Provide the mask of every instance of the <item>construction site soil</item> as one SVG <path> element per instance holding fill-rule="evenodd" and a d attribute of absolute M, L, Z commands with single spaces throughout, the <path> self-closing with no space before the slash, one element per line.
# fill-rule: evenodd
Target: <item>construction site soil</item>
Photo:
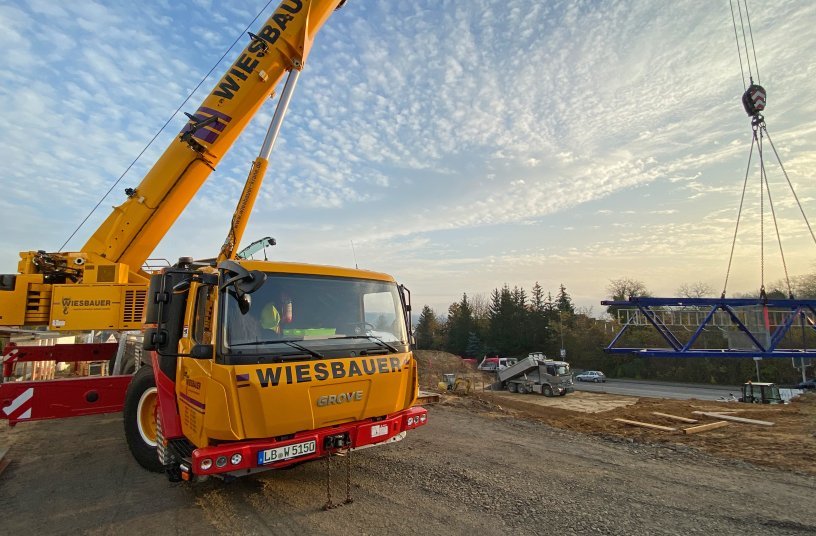
<path fill-rule="evenodd" d="M 713 421 L 690 413 L 700 408 L 734 412 L 737 405 L 645 399 L 579 392 L 560 398 L 481 391 L 492 378 L 465 367 L 457 357 L 446 354 L 419 352 L 422 385 L 434 389 L 444 373 L 457 372 L 476 386 L 470 394 L 444 394 L 441 402 L 429 407 L 429 424 L 393 445 L 352 454 L 352 503 L 327 512 L 320 509 L 326 499 L 326 468 L 323 462 L 307 463 L 285 471 L 265 473 L 227 483 L 217 479 L 195 484 L 171 484 L 161 475 L 146 472 L 131 459 L 123 438 L 121 414 L 29 423 L 0 429 L 0 448 L 9 447 L 10 466 L 0 476 L 0 534 L 166 534 L 170 533 L 271 534 L 353 533 L 366 534 L 541 534 L 816 534 L 816 472 L 813 468 L 816 440 L 816 396 L 804 397 L 782 408 L 750 408 L 734 414 L 774 422 L 770 427 L 732 423 L 723 428 L 690 435 L 629 427 L 611 419 L 620 417 L 680 428 L 690 426 L 656 417 L 653 411 Z M 344 459 L 332 461 L 332 490 L 334 501 L 345 499 Z"/>
<path fill-rule="evenodd" d="M 816 476 L 816 393 L 809 393 L 794 399 L 787 405 L 754 405 L 705 401 L 640 398 L 579 391 L 564 397 L 549 398 L 533 394 L 520 395 L 501 391 L 489 391 L 493 376 L 476 371 L 457 356 L 444 352 L 418 351 L 418 359 L 421 365 L 420 381 L 425 389 L 438 389 L 440 375 L 449 371 L 473 379 L 474 388 L 470 394 L 452 393 L 443 397 L 442 404 L 522 418 L 534 419 L 554 427 L 613 439 L 620 438 L 641 444 L 679 444 L 701 450 L 712 455 Z M 703 424 L 718 420 L 694 414 L 695 411 L 712 413 L 721 412 L 744 418 L 773 422 L 773 426 L 766 426 L 732 423 L 725 427 L 691 435 L 682 434 L 682 428 L 694 426 L 654 414 L 659 413 L 697 419 Z M 677 433 L 630 426 L 613 420 L 619 418 L 677 428 Z"/>

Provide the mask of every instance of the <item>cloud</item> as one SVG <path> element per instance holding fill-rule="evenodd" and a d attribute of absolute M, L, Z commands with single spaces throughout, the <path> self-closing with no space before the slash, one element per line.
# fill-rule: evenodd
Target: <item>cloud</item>
<path fill-rule="evenodd" d="M 466 4 L 423 1 L 397 3 L 371 0 L 363 7 L 352 2 L 333 15 L 316 39 L 285 122 L 247 233 L 278 234 L 280 254 L 317 262 L 348 263 L 348 239 L 379 269 L 418 278 L 421 293 L 444 294 L 436 280 L 449 271 L 457 282 L 483 292 L 492 288 L 487 278 L 533 278 L 533 266 L 582 281 L 581 295 L 591 295 L 593 270 L 624 269 L 607 258 L 613 254 L 676 274 L 665 266 L 669 257 L 715 259 L 712 236 L 728 245 L 745 175 L 751 131 L 739 101 L 742 90 L 729 13 L 717 4 L 689 7 L 670 1 L 573 3 L 472 0 Z M 87 0 L 62 4 L 35 0 L 0 7 L 0 99 L 4 101 L 5 126 L 0 135 L 5 171 L 0 180 L 4 195 L 3 225 L 16 231 L 0 247 L 2 271 L 14 271 L 17 250 L 57 247 L 120 174 L 255 14 L 258 6 L 247 0 L 218 4 L 201 0 L 194 9 L 174 3 L 109 4 Z M 807 1 L 786 0 L 753 8 L 752 21 L 765 85 L 769 92 L 768 129 L 807 212 L 816 197 L 816 108 L 811 49 L 816 48 L 816 14 Z M 219 247 L 249 168 L 258 151 L 275 105 L 265 105 L 155 253 L 175 258 L 180 243 L 203 255 Z M 113 204 L 121 203 L 123 187 L 135 185 L 185 121 L 178 116 L 106 201 L 71 246 L 79 247 Z M 784 179 L 766 151 L 769 176 L 784 233 L 803 241 L 796 202 L 786 192 Z M 183 109 L 191 112 L 239 50 L 233 50 Z M 43 26 L 50 28 L 48 41 L 29 38 Z M 569 262 L 572 273 L 563 273 L 557 262 Z M 746 205 L 746 215 L 756 217 L 756 208 Z M 557 232 L 569 229 L 570 244 Z"/>

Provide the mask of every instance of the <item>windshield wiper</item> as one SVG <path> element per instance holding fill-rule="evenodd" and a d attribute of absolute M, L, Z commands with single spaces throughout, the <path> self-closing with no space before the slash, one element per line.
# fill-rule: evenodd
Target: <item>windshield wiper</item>
<path fill-rule="evenodd" d="M 398 349 L 392 345 L 375 336 L 371 335 L 353 335 L 355 336 L 350 336 L 328 337 L 333 340 L 340 339 L 365 339 L 373 341 L 377 343 L 382 347 L 386 348 L 394 353 L 399 353 Z"/>
<path fill-rule="evenodd" d="M 316 358 L 323 359 L 325 358 L 325 356 L 314 350 L 297 343 L 293 340 L 282 340 L 276 339 L 274 340 L 250 341 L 229 345 L 233 347 L 258 345 L 275 344 L 284 344 L 288 346 L 305 352 Z"/>

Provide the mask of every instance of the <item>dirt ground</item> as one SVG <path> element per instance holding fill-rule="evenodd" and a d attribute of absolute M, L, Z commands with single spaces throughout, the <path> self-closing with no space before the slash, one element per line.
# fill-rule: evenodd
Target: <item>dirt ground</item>
<path fill-rule="evenodd" d="M 553 428 L 534 419 L 518 418 L 487 405 L 484 412 L 447 403 L 429 407 L 429 423 L 399 443 L 353 454 L 353 503 L 328 512 L 320 510 L 327 497 L 324 463 L 305 463 L 291 470 L 266 473 L 228 483 L 213 480 L 200 484 L 171 484 L 161 475 L 145 472 L 131 458 L 123 441 L 121 416 L 92 416 L 60 421 L 24 423 L 14 429 L 0 428 L 0 444 L 10 445 L 12 462 L 0 478 L 0 534 L 298 534 L 538 534 L 556 532 L 560 534 L 813 534 L 816 529 L 813 494 L 816 477 L 714 458 L 682 446 L 631 443 Z M 333 499 L 344 499 L 343 460 L 333 460 Z"/>
<path fill-rule="evenodd" d="M 19 424 L 15 429 L 0 425 L 0 447 L 8 446 L 11 463 L 0 477 L 0 534 L 290 534 L 337 533 L 372 534 L 622 534 L 816 534 L 814 451 L 814 398 L 782 408 L 751 408 L 739 414 L 777 423 L 768 430 L 739 424 L 689 437 L 622 426 L 609 418 L 614 415 L 665 424 L 651 410 L 688 416 L 701 403 L 645 399 L 617 407 L 617 396 L 582 393 L 559 398 L 492 393 L 478 389 L 467 395 L 443 395 L 442 402 L 429 407 L 429 423 L 395 444 L 352 454 L 352 503 L 326 513 L 326 469 L 323 462 L 306 463 L 290 470 L 264 473 L 229 483 L 214 479 L 200 484 L 171 484 L 161 475 L 146 472 L 131 458 L 123 437 L 121 414 Z M 334 501 L 345 498 L 344 458 L 332 461 L 332 490 Z M 433 376 L 423 366 L 422 385 L 433 384 Z M 730 403 L 719 409 L 735 409 Z"/>
<path fill-rule="evenodd" d="M 479 411 L 488 411 L 537 420 L 555 427 L 608 438 L 621 438 L 642 444 L 684 445 L 717 456 L 816 476 L 816 393 L 798 397 L 787 405 L 750 406 L 737 403 L 721 403 L 697 400 L 677 400 L 629 397 L 576 391 L 563 397 L 548 398 L 533 394 L 522 395 L 499 391 L 477 389 L 468 396 L 446 396 L 443 403 Z M 462 363 L 460 358 L 449 353 L 419 351 L 418 355 L 422 366 L 420 380 L 425 388 L 432 389 L 442 372 L 454 371 L 466 377 L 477 377 L 490 386 L 491 378 Z M 655 412 L 699 419 L 701 425 L 717 419 L 695 415 L 693 411 L 715 412 L 720 411 L 734 412 L 734 416 L 773 422 L 771 427 L 732 423 L 726 427 L 686 436 L 680 430 L 691 425 L 656 416 Z M 674 433 L 634 427 L 617 422 L 614 417 L 678 428 Z"/>

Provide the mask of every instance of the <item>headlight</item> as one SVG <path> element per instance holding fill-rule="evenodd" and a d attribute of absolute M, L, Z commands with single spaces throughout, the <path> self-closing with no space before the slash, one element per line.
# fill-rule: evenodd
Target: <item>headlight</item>
<path fill-rule="evenodd" d="M 220 456 L 216 459 L 216 463 L 215 461 L 217 467 L 222 468 L 227 465 L 227 460 L 226 456 Z"/>
<path fill-rule="evenodd" d="M 242 459 L 242 455 L 238 453 L 234 454 L 233 454 L 230 460 L 231 464 L 233 465 L 237 465 L 241 463 Z"/>
<path fill-rule="evenodd" d="M 212 460 L 208 458 L 206 459 L 201 460 L 200 465 L 201 470 L 205 471 L 209 470 L 212 466 Z"/>

